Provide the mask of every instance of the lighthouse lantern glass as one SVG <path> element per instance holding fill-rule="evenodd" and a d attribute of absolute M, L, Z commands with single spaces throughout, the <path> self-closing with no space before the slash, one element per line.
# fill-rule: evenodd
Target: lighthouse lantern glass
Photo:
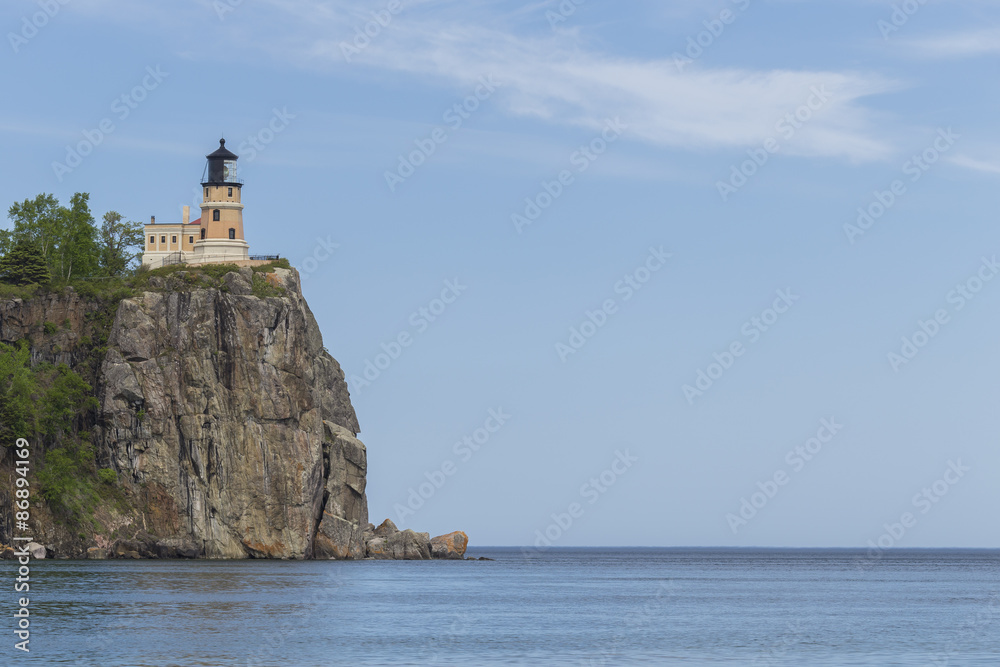
<path fill-rule="evenodd" d="M 226 160 L 224 163 L 224 180 L 228 182 L 236 181 L 237 173 L 237 164 L 235 160 Z"/>

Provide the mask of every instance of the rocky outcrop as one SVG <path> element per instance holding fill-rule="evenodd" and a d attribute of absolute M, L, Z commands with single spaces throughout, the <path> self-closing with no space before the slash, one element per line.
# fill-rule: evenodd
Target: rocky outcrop
<path fill-rule="evenodd" d="M 401 531 L 387 518 L 373 533 L 367 544 L 367 557 L 377 559 L 412 560 L 426 560 L 431 558 L 430 538 L 429 533 L 418 533 L 409 529 Z"/>
<path fill-rule="evenodd" d="M 431 541 L 428 534 L 398 529 L 388 520 L 376 529 L 368 521 L 366 490 L 367 455 L 342 369 L 325 348 L 319 328 L 301 293 L 297 271 L 277 268 L 263 277 L 246 268 L 223 275 L 207 288 L 196 275 L 181 271 L 148 279 L 149 288 L 122 300 L 112 309 L 70 293 L 0 303 L 0 339 L 9 342 L 28 338 L 35 359 L 73 364 L 85 359 L 95 373 L 93 380 L 100 408 L 91 432 L 100 467 L 114 469 L 124 502 L 100 508 L 94 520 L 102 529 L 80 538 L 91 527 L 64 527 L 39 506 L 36 536 L 59 555 L 94 558 L 391 558 L 396 559 L 461 558 L 468 540 L 460 532 Z M 95 364 L 93 351 L 79 345 L 96 335 L 106 336 L 107 348 Z M 103 316 L 105 330 L 94 333 Z"/>
<path fill-rule="evenodd" d="M 323 557 L 361 557 L 360 531 L 368 523 L 365 493 L 366 455 L 364 445 L 354 438 L 359 428 L 340 366 L 324 349 L 319 329 L 300 292 L 296 272 L 275 269 L 285 289 L 285 297 L 259 298 L 245 292 L 250 282 L 235 272 L 224 277 L 222 285 L 237 289 L 148 292 L 120 302 L 102 369 L 100 445 L 119 477 L 159 498 L 167 510 L 152 531 L 162 539 L 187 541 L 207 558 L 312 558 L 316 536 Z"/>
<path fill-rule="evenodd" d="M 434 558 L 447 559 L 463 559 L 468 545 L 468 537 L 465 532 L 458 531 L 433 538 L 430 541 L 431 555 Z"/>

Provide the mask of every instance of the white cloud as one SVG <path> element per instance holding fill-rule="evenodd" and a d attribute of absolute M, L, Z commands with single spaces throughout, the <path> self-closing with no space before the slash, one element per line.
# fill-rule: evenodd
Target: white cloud
<path fill-rule="evenodd" d="M 877 115 L 860 103 L 864 97 L 898 89 L 901 85 L 878 75 L 861 72 L 794 70 L 758 71 L 740 68 L 714 69 L 695 63 L 679 69 L 671 58 L 649 59 L 604 53 L 590 47 L 582 30 L 551 31 L 541 12 L 536 23 L 544 29 L 532 30 L 521 12 L 506 13 L 496 1 L 402 0 L 402 9 L 348 65 L 341 46 L 353 38 L 356 29 L 388 6 L 388 0 L 262 0 L 258 3 L 243 2 L 222 22 L 216 20 L 209 0 L 200 0 L 216 44 L 224 39 L 229 53 L 248 48 L 297 66 L 360 75 L 403 74 L 453 88 L 460 94 L 473 90 L 480 76 L 493 74 L 504 86 L 491 101 L 513 115 L 536 118 L 554 124 L 600 128 L 606 118 L 620 116 L 629 127 L 627 137 L 657 145 L 694 150 L 759 146 L 768 137 L 775 136 L 775 123 L 807 101 L 812 86 L 824 85 L 830 93 L 830 100 L 783 149 L 784 153 L 845 158 L 855 161 L 887 158 L 893 149 L 880 130 Z M 80 0 L 106 10 L 115 4 L 114 0 Z"/>
<path fill-rule="evenodd" d="M 938 59 L 963 58 L 980 56 L 1000 53 L 1000 28 L 985 29 L 952 33 L 941 35 L 907 40 L 902 43 L 914 57 Z"/>
<path fill-rule="evenodd" d="M 989 173 L 1000 174 L 1000 162 L 994 161 L 987 161 L 974 158 L 964 155 L 956 155 L 947 160 L 956 165 L 970 169 Z"/>
<path fill-rule="evenodd" d="M 480 76 L 492 73 L 504 86 L 497 99 L 512 114 L 539 118 L 549 122 L 599 128 L 607 117 L 620 116 L 629 126 L 630 137 L 661 145 L 691 149 L 755 146 L 774 133 L 777 121 L 806 102 L 812 86 L 825 85 L 831 99 L 786 148 L 787 152 L 863 160 L 884 158 L 891 152 L 887 141 L 877 134 L 873 114 L 859 104 L 860 98 L 900 88 L 898 84 L 880 76 L 854 72 L 723 69 L 708 69 L 695 63 L 680 70 L 672 59 L 649 60 L 610 55 L 588 49 L 576 31 L 530 37 L 516 35 L 510 30 L 459 19 L 444 20 L 419 13 L 401 15 L 361 53 L 353 56 L 353 66 L 417 75 L 471 90 Z M 331 67 L 347 67 L 341 45 L 353 35 L 353 27 L 331 25 L 325 36 L 315 36 L 305 44 L 288 41 L 271 51 L 276 56 L 292 57 L 304 64 L 322 62 Z M 280 0 L 283 5 L 298 4 L 293 0 Z"/>

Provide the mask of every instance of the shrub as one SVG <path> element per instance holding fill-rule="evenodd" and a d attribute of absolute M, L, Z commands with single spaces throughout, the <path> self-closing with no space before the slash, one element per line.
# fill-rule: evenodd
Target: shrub
<path fill-rule="evenodd" d="M 253 276 L 252 288 L 254 296 L 261 298 L 274 297 L 278 297 L 284 295 L 284 289 L 274 285 L 265 277 L 259 273 L 254 273 Z"/>
<path fill-rule="evenodd" d="M 115 470 L 108 468 L 103 468 L 98 471 L 98 478 L 101 483 L 112 485 L 117 482 L 117 474 Z"/>
<path fill-rule="evenodd" d="M 78 519 L 92 508 L 97 499 L 93 486 L 94 470 L 94 452 L 85 436 L 81 443 L 70 443 L 47 452 L 43 458 L 43 463 L 38 472 L 38 479 L 42 495 L 49 502 L 50 506 Z"/>

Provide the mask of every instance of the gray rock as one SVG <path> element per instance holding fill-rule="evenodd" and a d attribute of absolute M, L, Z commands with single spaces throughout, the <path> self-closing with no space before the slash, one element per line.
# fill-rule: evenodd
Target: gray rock
<path fill-rule="evenodd" d="M 387 518 L 378 527 L 373 530 L 374 535 L 377 537 L 387 538 L 399 532 L 398 528 L 396 526 L 391 520 Z"/>
<path fill-rule="evenodd" d="M 409 529 L 397 532 L 387 537 L 375 537 L 368 545 L 367 551 L 369 556 L 378 559 L 409 560 L 427 560 L 431 558 L 430 539 L 429 533 L 418 533 Z"/>
<path fill-rule="evenodd" d="M 100 560 L 107 559 L 108 555 L 106 549 L 95 547 L 91 547 L 87 549 L 86 555 L 87 559 L 96 559 Z"/>
<path fill-rule="evenodd" d="M 200 555 L 200 551 L 197 545 L 190 541 L 182 539 L 168 539 L 155 542 L 155 548 L 157 557 L 162 558 L 185 558 L 192 559 L 196 558 Z"/>
<path fill-rule="evenodd" d="M 252 270 L 246 268 L 250 273 L 250 277 L 244 277 L 242 274 L 242 268 L 240 273 L 233 272 L 226 274 L 223 278 L 223 283 L 230 294 L 239 295 L 249 295 L 253 293 L 252 282 Z"/>
<path fill-rule="evenodd" d="M 46 558 L 46 547 L 36 542 L 29 542 L 26 546 L 27 551 L 29 552 L 32 558 L 40 560 Z"/>
<path fill-rule="evenodd" d="M 367 470 L 365 446 L 354 437 L 359 428 L 340 365 L 325 350 L 319 328 L 297 288 L 280 297 L 263 300 L 237 292 L 249 292 L 250 284 L 239 271 L 224 276 L 229 293 L 214 289 L 143 293 L 120 303 L 108 340 L 108 353 L 101 371 L 101 427 L 95 430 L 95 448 L 108 456 L 123 485 L 132 487 L 150 509 L 139 523 L 161 543 L 151 547 L 161 557 L 203 556 L 209 558 L 248 558 L 364 557 L 364 530 L 368 522 L 365 483 Z M 281 276 L 287 285 L 298 286 L 297 274 L 291 270 Z M 135 419 L 141 404 L 143 420 Z M 167 541 L 185 540 L 185 547 Z"/>

